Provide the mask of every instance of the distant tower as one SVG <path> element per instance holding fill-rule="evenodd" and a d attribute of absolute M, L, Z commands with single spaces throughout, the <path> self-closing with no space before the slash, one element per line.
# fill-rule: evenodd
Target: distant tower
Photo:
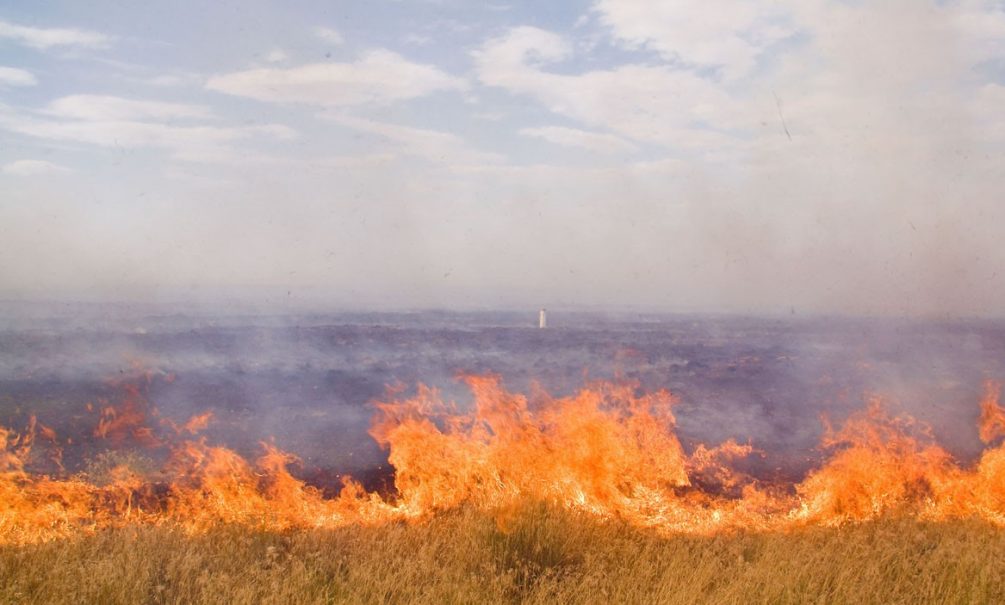
<path fill-rule="evenodd" d="M 544 329 L 547 327 L 546 308 L 541 308 L 539 312 L 539 329 Z"/>

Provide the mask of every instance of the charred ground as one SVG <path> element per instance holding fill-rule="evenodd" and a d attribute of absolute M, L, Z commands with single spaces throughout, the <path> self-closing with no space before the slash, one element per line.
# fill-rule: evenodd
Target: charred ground
<path fill-rule="evenodd" d="M 630 381 L 646 392 L 667 388 L 681 400 L 674 410 L 684 447 L 734 438 L 761 451 L 740 465 L 765 478 L 794 479 L 820 459 L 821 414 L 839 422 L 874 393 L 933 427 L 937 440 L 964 461 L 981 451 L 973 429 L 982 381 L 1005 376 L 1005 323 L 989 321 L 936 321 L 830 318 L 770 318 L 553 312 L 549 329 L 536 329 L 533 313 L 454 313 L 438 312 L 287 315 L 178 313 L 150 309 L 81 307 L 25 316 L 12 311 L 0 331 L 0 424 L 20 428 L 34 412 L 62 436 L 77 433 L 76 446 L 63 448 L 70 467 L 95 454 L 87 433 L 93 424 L 93 407 L 121 399 L 119 378 L 141 369 L 155 372 L 143 393 L 160 416 L 180 421 L 194 414 L 212 410 L 215 419 L 204 433 L 213 441 L 251 456 L 265 439 L 303 459 L 297 473 L 326 488 L 349 472 L 373 488 L 388 483 L 386 456 L 368 434 L 373 401 L 383 398 L 391 385 L 408 391 L 423 382 L 464 404 L 471 396 L 455 379 L 458 374 L 499 374 L 509 388 L 526 392 L 534 383 L 556 395 L 570 394 L 593 379 Z"/>

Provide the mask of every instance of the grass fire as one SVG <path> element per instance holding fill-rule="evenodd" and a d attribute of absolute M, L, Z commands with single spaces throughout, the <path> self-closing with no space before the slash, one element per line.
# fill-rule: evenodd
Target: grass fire
<path fill-rule="evenodd" d="M 73 434 L 60 435 L 46 418 L 30 414 L 22 428 L 0 430 L 0 598 L 7 601 L 197 602 L 227 597 L 228 602 L 490 601 L 590 601 L 596 599 L 741 602 L 754 589 L 770 602 L 803 602 L 810 595 L 827 595 L 829 601 L 851 600 L 863 591 L 879 600 L 989 602 L 1005 597 L 1005 571 L 998 562 L 1005 553 L 1005 421 L 998 383 L 987 382 L 975 431 L 987 447 L 972 464 L 961 464 L 937 443 L 926 425 L 890 411 L 879 397 L 823 434 L 823 462 L 792 483 L 742 471 L 742 460 L 761 455 L 760 444 L 730 441 L 684 447 L 675 432 L 677 398 L 668 391 L 647 392 L 628 381 L 596 381 L 567 396 L 553 396 L 539 387 L 525 394 L 508 391 L 498 375 L 463 375 L 473 401 L 464 407 L 421 384 L 411 396 L 396 388 L 374 406 L 371 436 L 385 449 L 394 473 L 386 487 L 370 489 L 347 475 L 338 486 L 316 485 L 298 475 L 298 458 L 265 441 L 257 458 L 249 459 L 198 434 L 214 421 L 210 412 L 179 422 L 164 418 L 146 397 L 150 382 L 171 378 L 143 372 L 117 382 L 118 400 L 93 404 Z"/>
<path fill-rule="evenodd" d="M 40 2 L 0 0 L 0 604 L 738 604 L 1004 604 L 1005 582 L 1005 0 L 646 0 L 286 2 Z"/>

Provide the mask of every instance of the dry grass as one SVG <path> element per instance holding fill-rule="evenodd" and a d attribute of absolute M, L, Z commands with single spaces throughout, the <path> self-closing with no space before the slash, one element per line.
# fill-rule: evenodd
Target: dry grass
<path fill-rule="evenodd" d="M 469 509 L 439 516 L 429 523 L 279 534 L 225 526 L 203 535 L 189 536 L 173 528 L 143 527 L 108 530 L 73 540 L 28 547 L 0 547 L 0 603 L 576 603 L 1005 603 L 1005 531 L 977 522 L 926 523 L 908 519 L 891 519 L 837 529 L 811 528 L 789 533 L 662 537 L 614 522 L 604 523 L 543 506 L 529 506 L 511 519 L 503 533 L 492 516 Z"/>

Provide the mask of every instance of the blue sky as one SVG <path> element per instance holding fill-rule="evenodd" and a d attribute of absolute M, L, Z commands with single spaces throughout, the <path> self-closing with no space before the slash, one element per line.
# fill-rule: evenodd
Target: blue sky
<path fill-rule="evenodd" d="M 249 299 L 254 302 L 352 307 L 474 307 L 571 306 L 722 311 L 998 315 L 1005 306 L 1005 255 L 1000 244 L 1005 180 L 1005 3 L 989 0 L 857 2 L 830 0 L 645 2 L 637 0 L 538 3 L 376 0 L 372 2 L 228 3 L 13 2 L 0 8 L 0 298 L 119 300 Z"/>

